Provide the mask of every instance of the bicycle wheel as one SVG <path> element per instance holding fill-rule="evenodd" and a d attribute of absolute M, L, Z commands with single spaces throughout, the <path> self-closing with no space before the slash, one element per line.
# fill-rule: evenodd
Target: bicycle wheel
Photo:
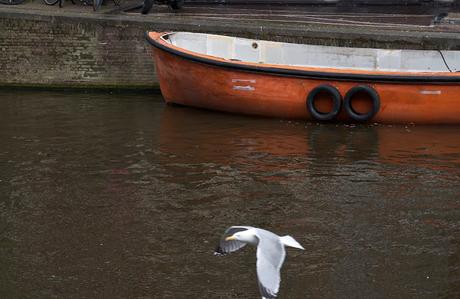
<path fill-rule="evenodd" d="M 58 0 L 43 0 L 43 2 L 47 5 L 54 5 L 60 1 Z"/>
<path fill-rule="evenodd" d="M 92 2 L 94 12 L 95 11 L 97 11 L 101 5 L 103 0 L 93 0 Z"/>
<path fill-rule="evenodd" d="M 21 4 L 26 0 L 0 0 L 0 4 L 11 5 L 16 5 Z"/>

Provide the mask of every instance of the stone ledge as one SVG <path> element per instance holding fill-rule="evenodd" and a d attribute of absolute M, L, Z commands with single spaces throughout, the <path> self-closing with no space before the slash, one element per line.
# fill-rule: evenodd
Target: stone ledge
<path fill-rule="evenodd" d="M 432 27 L 402 26 L 395 28 L 381 28 L 374 26 L 368 26 L 316 23 L 292 24 L 275 21 L 261 21 L 256 24 L 242 20 L 233 20 L 197 18 L 169 15 L 152 17 L 140 15 L 116 14 L 118 15 L 70 12 L 59 13 L 47 11 L 35 11 L 31 12 L 6 10 L 0 7 L 0 18 L 17 18 L 40 21 L 89 23 L 114 26 L 135 26 L 153 30 L 172 31 L 186 31 L 233 35 L 245 37 L 297 43 L 309 43 L 329 45 L 388 48 L 439 49 L 460 50 L 460 26 L 441 27 L 443 26 Z"/>

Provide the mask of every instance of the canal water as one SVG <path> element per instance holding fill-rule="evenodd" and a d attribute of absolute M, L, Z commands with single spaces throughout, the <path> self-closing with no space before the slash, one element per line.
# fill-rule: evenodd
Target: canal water
<path fill-rule="evenodd" d="M 363 125 L 358 126 L 309 124 L 305 122 L 239 116 L 174 106 L 165 106 L 160 95 L 96 94 L 1 91 L 0 97 L 0 298 L 259 298 L 255 268 L 255 249 L 249 248 L 225 257 L 212 256 L 221 233 L 230 225 L 251 225 L 294 236 L 304 247 L 305 251 L 290 249 L 282 273 L 282 283 L 279 298 L 460 298 L 460 146 L 459 127 Z"/>

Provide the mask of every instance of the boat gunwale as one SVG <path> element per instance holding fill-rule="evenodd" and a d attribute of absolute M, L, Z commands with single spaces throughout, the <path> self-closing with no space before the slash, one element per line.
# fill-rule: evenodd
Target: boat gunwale
<path fill-rule="evenodd" d="M 155 31 L 145 31 L 145 37 L 149 44 L 157 48 L 165 51 L 169 53 L 192 61 L 214 66 L 235 69 L 242 71 L 289 77 L 316 79 L 325 79 L 341 81 L 353 81 L 368 82 L 370 81 L 378 83 L 406 83 L 410 84 L 427 83 L 436 85 L 443 84 L 456 84 L 460 83 L 460 72 L 446 72 L 446 75 L 440 76 L 422 74 L 404 75 L 382 74 L 357 73 L 343 72 L 320 71 L 306 70 L 295 68 L 283 68 L 284 65 L 276 66 L 265 64 L 257 64 L 249 62 L 226 61 L 222 58 L 204 54 L 196 53 L 180 47 L 167 43 L 164 37 L 172 34 L 176 32 L 158 32 L 158 39 L 152 38 L 149 33 Z"/>

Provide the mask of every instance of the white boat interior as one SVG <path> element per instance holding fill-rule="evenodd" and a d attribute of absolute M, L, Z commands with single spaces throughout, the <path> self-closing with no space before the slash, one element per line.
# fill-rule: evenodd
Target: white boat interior
<path fill-rule="evenodd" d="M 460 72 L 460 51 L 414 50 L 383 49 L 339 47 L 286 43 L 250 39 L 208 34 L 183 32 L 176 32 L 168 35 L 166 41 L 178 47 L 202 54 L 218 57 L 230 60 L 257 63 L 282 65 L 327 68 L 379 71 L 402 72 Z"/>

